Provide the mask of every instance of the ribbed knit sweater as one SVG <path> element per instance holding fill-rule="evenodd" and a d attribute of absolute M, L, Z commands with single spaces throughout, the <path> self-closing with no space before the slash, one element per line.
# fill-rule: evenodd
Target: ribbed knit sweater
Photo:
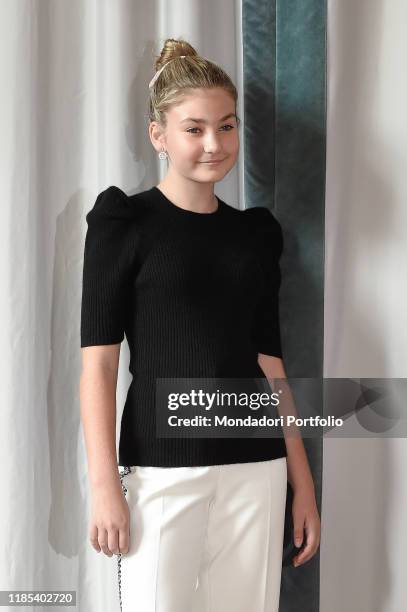
<path fill-rule="evenodd" d="M 155 379 L 164 377 L 199 378 L 266 378 L 258 363 L 258 353 L 282 357 L 279 321 L 279 290 L 281 279 L 279 261 L 283 246 L 282 230 L 278 221 L 266 207 L 257 207 L 238 210 L 217 197 L 218 207 L 213 213 L 200 213 L 185 209 L 168 199 L 158 187 L 129 196 L 116 186 L 110 186 L 98 195 L 95 204 L 86 216 L 87 226 L 84 253 L 81 313 L 81 347 L 121 343 L 126 336 L 130 350 L 129 370 L 132 376 L 125 403 L 121 422 L 118 464 L 125 466 L 152 466 L 169 467 L 208 465 L 271 460 L 287 455 L 284 437 L 264 438 L 193 438 L 159 438 L 156 434 Z"/>

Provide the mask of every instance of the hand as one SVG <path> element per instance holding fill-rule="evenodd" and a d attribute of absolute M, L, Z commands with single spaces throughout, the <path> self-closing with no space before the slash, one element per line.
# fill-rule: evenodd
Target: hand
<path fill-rule="evenodd" d="M 294 543 L 298 548 L 303 544 L 305 530 L 305 548 L 293 558 L 293 567 L 301 565 L 312 558 L 318 549 L 320 542 L 320 519 L 317 507 L 313 485 L 305 485 L 294 489 L 294 493 L 292 509 L 294 528 Z"/>
<path fill-rule="evenodd" d="M 114 554 L 123 554 L 128 552 L 129 544 L 129 531 L 130 517 L 128 505 L 118 477 L 117 481 L 100 486 L 92 488 L 92 506 L 89 535 L 92 546 L 98 552 L 103 551 L 106 555 L 110 557 Z"/>

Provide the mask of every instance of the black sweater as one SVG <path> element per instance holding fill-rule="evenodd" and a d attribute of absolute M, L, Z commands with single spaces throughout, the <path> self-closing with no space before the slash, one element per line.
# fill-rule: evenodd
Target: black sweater
<path fill-rule="evenodd" d="M 282 357 L 279 323 L 278 293 L 280 282 L 279 258 L 283 247 L 281 226 L 269 210 L 263 207 L 254 207 L 239 211 L 218 198 L 218 209 L 212 213 L 199 213 L 184 209 L 171 202 L 157 187 L 129 196 L 116 186 L 111 186 L 99 194 L 93 207 L 86 216 L 88 225 L 84 254 L 81 315 L 81 347 L 121 343 L 126 334 L 130 352 L 129 369 L 133 378 L 128 390 L 121 423 L 118 465 L 171 467 L 221 464 L 270 460 L 287 455 L 284 437 L 272 438 L 193 438 L 159 438 L 156 434 L 155 395 L 157 377 L 207 377 L 266 378 L 257 361 L 258 353 Z"/>

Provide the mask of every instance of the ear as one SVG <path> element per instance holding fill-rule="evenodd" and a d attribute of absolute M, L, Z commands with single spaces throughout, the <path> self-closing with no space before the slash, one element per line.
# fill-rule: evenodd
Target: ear
<path fill-rule="evenodd" d="M 157 121 L 152 121 L 149 125 L 149 135 L 153 146 L 157 153 L 166 148 L 166 141 L 165 134 L 161 125 Z"/>

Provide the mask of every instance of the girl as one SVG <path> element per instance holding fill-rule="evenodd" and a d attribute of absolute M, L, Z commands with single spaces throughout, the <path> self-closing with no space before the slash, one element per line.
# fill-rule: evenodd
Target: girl
<path fill-rule="evenodd" d="M 81 321 L 82 372 L 80 386 L 82 424 L 84 429 L 92 497 L 90 540 L 95 550 L 118 555 L 120 605 L 123 612 L 216 612 L 277 612 L 279 605 L 287 477 L 294 490 L 293 517 L 296 546 L 305 545 L 296 558 L 297 566 L 314 556 L 319 544 L 320 526 L 311 473 L 301 439 L 233 437 L 158 436 L 157 424 L 163 409 L 156 402 L 157 383 L 163 378 L 285 378 L 280 338 L 278 300 L 282 235 L 280 224 L 265 206 L 239 211 L 214 195 L 214 184 L 224 178 L 237 161 L 239 146 L 236 88 L 222 68 L 202 57 L 184 40 L 167 39 L 156 65 L 157 72 L 150 83 L 149 134 L 154 149 L 168 162 L 168 172 L 160 184 L 130 197 L 114 185 L 100 193 L 88 215 L 84 257 Z M 129 345 L 131 380 L 121 422 L 118 464 L 115 445 L 116 387 L 120 347 L 125 334 Z"/>

